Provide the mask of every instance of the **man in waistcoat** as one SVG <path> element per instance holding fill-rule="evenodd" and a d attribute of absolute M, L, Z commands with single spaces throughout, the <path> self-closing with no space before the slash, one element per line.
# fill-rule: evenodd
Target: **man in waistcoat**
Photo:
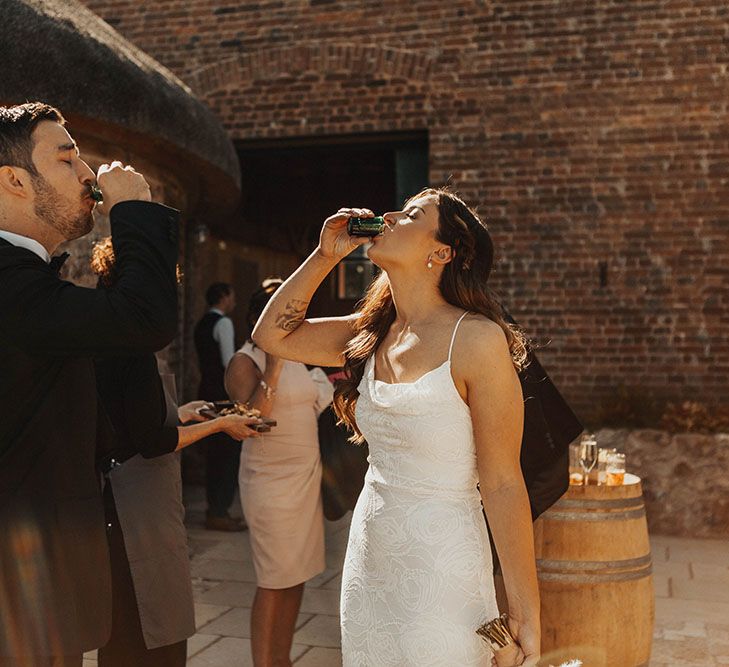
<path fill-rule="evenodd" d="M 208 401 L 227 400 L 224 384 L 225 370 L 235 351 L 234 327 L 229 315 L 235 308 L 235 292 L 230 284 L 220 282 L 211 284 L 206 293 L 206 301 L 209 309 L 195 327 L 194 336 L 201 376 L 198 398 Z M 207 508 L 206 529 L 234 532 L 244 530 L 246 526 L 241 520 L 230 516 L 229 511 L 234 499 L 238 472 L 241 443 L 233 440 L 223 432 L 210 437 L 206 443 L 206 484 Z"/>

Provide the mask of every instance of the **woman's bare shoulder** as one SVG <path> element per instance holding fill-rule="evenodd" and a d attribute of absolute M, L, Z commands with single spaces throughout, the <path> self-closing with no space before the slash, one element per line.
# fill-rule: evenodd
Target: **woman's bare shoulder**
<path fill-rule="evenodd" d="M 491 367 L 507 363 L 512 364 L 509 346 L 504 330 L 498 323 L 479 313 L 471 313 L 464 318 L 453 352 L 454 361 L 460 365 L 462 369 L 475 371 L 487 365 Z"/>
<path fill-rule="evenodd" d="M 461 326 L 463 330 L 463 340 L 469 343 L 481 343 L 485 341 L 495 343 L 502 339 L 506 344 L 506 336 L 502 327 L 496 322 L 483 314 L 472 312 L 465 316 Z"/>

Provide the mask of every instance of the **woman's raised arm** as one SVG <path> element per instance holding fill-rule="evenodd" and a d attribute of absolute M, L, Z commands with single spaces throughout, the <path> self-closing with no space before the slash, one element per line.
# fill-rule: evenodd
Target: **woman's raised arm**
<path fill-rule="evenodd" d="M 304 363 L 326 366 L 341 366 L 344 360 L 343 355 L 346 345 L 354 333 L 353 325 L 356 320 L 356 314 L 344 317 L 306 319 L 306 313 L 315 291 L 338 262 L 359 246 L 368 242 L 367 238 L 349 236 L 346 230 L 347 220 L 353 216 L 373 216 L 372 212 L 365 209 L 349 209 L 343 208 L 325 221 L 320 237 L 319 245 L 298 269 L 276 290 L 255 326 L 252 336 L 254 343 L 268 353 L 283 358 Z"/>

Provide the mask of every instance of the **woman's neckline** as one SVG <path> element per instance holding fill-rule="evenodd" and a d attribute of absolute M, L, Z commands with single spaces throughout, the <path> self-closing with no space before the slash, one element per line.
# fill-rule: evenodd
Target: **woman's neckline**
<path fill-rule="evenodd" d="M 464 311 L 456 322 L 452 332 L 447 359 L 440 365 L 428 371 L 415 380 L 408 382 L 388 382 L 376 379 L 376 350 L 372 353 L 371 358 L 372 362 L 370 368 L 370 374 L 373 381 L 388 386 L 410 386 L 416 384 L 426 377 L 432 374 L 446 366 L 451 364 L 452 353 L 453 347 L 458 329 L 462 321 L 470 311 Z"/>
<path fill-rule="evenodd" d="M 418 383 L 426 377 L 441 369 L 445 366 L 450 364 L 451 360 L 447 359 L 440 365 L 426 372 L 416 379 L 417 380 L 406 382 L 389 382 L 380 380 L 375 377 L 376 373 L 376 362 L 375 355 L 374 352 L 371 358 L 372 362 L 370 368 L 370 373 L 374 382 L 388 386 L 403 386 L 414 385 Z"/>

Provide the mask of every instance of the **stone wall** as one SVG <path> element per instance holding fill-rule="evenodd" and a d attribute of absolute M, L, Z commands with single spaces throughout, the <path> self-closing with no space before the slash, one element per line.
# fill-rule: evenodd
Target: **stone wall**
<path fill-rule="evenodd" d="M 502 258 L 493 283 L 532 337 L 553 342 L 540 353 L 546 367 L 584 418 L 589 419 L 621 386 L 648 398 L 729 402 L 729 198 L 729 126 L 726 122 L 729 59 L 726 3 L 715 0 L 673 0 L 669 2 L 486 0 L 421 1 L 327 0 L 248 2 L 233 0 L 85 0 L 86 4 L 129 39 L 178 74 L 216 111 L 234 139 L 242 141 L 422 130 L 428 131 L 431 183 L 451 182 L 486 215 Z"/>
<path fill-rule="evenodd" d="M 615 447 L 626 454 L 628 471 L 640 476 L 643 481 L 643 488 L 649 527 L 653 533 L 689 537 L 729 538 L 729 434 L 676 434 L 655 430 L 605 430 L 597 432 L 599 447 Z"/>

